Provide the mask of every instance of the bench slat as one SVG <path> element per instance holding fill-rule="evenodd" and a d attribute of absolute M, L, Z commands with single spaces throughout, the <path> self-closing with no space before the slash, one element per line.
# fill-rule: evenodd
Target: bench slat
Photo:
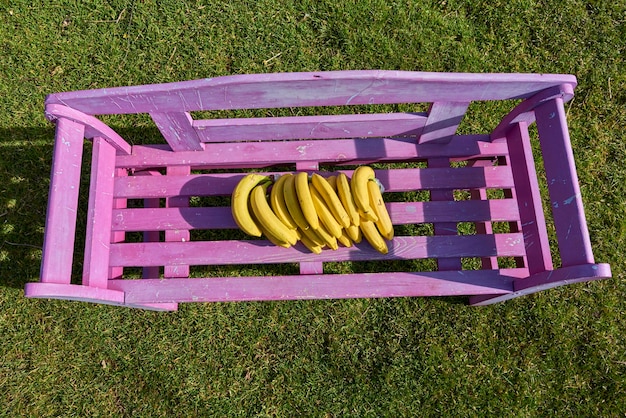
<path fill-rule="evenodd" d="M 202 150 L 203 147 L 197 134 L 192 125 L 192 119 L 188 112 L 170 112 L 168 113 L 152 113 L 151 116 L 155 124 L 170 146 L 173 151 L 194 151 Z"/>
<path fill-rule="evenodd" d="M 374 70 L 350 71 L 254 74 L 228 76 L 171 83 L 89 90 L 53 94 L 47 97 L 46 103 L 61 103 L 89 114 L 111 114 L 169 112 L 208 110 L 322 106 L 461 101 L 468 102 L 475 100 L 502 100 L 528 97 L 544 89 L 561 84 L 576 85 L 576 78 L 570 75 L 523 74 L 436 73 Z"/>
<path fill-rule="evenodd" d="M 505 142 L 490 142 L 489 135 L 456 136 L 449 144 L 428 144 L 416 145 L 414 139 L 401 139 L 377 138 L 334 140 L 331 144 L 324 140 L 300 140 L 245 143 L 222 143 L 206 144 L 205 151 L 186 151 L 172 152 L 168 145 L 134 145 L 132 151 L 132 155 L 119 155 L 116 162 L 118 168 L 133 168 L 183 165 L 228 168 L 261 167 L 305 161 L 358 164 L 360 162 L 423 159 L 437 157 L 459 158 L 492 157 L 508 154 L 507 147 Z"/>
<path fill-rule="evenodd" d="M 425 114 L 401 113 L 390 113 L 386 114 L 363 114 L 308 116 L 278 117 L 214 119 L 199 120 L 192 122 L 202 142 L 227 142 L 253 140 L 317 139 L 408 136 L 416 137 L 420 134 L 426 120 Z"/>
<path fill-rule="evenodd" d="M 388 243 L 389 253 L 384 255 L 377 252 L 365 241 L 350 248 L 340 247 L 337 251 L 327 250 L 318 255 L 312 253 L 300 244 L 287 249 L 276 246 L 264 240 L 253 240 L 249 241 L 239 240 L 142 243 L 111 244 L 111 266 L 125 266 L 194 265 L 264 264 L 316 261 L 328 262 L 345 261 L 391 260 L 454 257 L 521 256 L 525 253 L 522 233 L 511 234 L 451 236 L 408 236 L 396 237 Z"/>
<path fill-rule="evenodd" d="M 498 200 L 478 201 L 424 202 L 390 202 L 386 203 L 392 222 L 397 225 L 433 222 L 449 222 L 514 221 L 520 219 L 517 204 L 514 199 L 496 199 Z M 189 208 L 153 208 L 113 209 L 113 231 L 159 231 L 173 229 L 233 229 L 238 228 L 232 217 L 230 207 L 193 207 Z"/>
<path fill-rule="evenodd" d="M 510 167 L 505 166 L 489 167 L 431 168 L 425 168 L 386 170 L 375 170 L 377 178 L 382 182 L 386 192 L 401 192 L 417 190 L 444 189 L 501 188 L 510 188 L 514 187 Z M 229 196 L 244 175 L 240 173 L 215 173 L 184 176 L 164 176 L 160 177 L 146 176 L 139 176 L 119 177 L 115 179 L 115 198 L 142 198 L 182 196 Z M 350 176 L 353 170 L 338 170 Z"/>
<path fill-rule="evenodd" d="M 512 291 L 512 277 L 503 275 L 496 271 L 467 271 L 429 272 L 416 273 L 408 272 L 348 274 L 320 274 L 264 277 L 208 278 L 176 279 L 164 280 L 154 279 L 138 281 L 132 280 L 110 280 L 110 288 L 124 292 L 126 303 L 183 302 L 197 302 L 279 300 L 308 299 L 352 298 L 427 296 L 456 296 L 486 294 L 506 294 Z"/>
<path fill-rule="evenodd" d="M 422 133 L 419 139 L 419 143 L 444 143 L 450 141 L 454 135 L 463 117 L 469 106 L 470 102 L 433 102 L 428 113 L 428 117 Z"/>

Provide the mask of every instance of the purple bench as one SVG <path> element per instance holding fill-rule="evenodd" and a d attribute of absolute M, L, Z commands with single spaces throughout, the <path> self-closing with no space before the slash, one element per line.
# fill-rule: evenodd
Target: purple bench
<path fill-rule="evenodd" d="M 594 263 L 563 106 L 573 95 L 576 79 L 571 75 L 430 73 L 390 71 L 342 71 L 331 72 L 240 75 L 173 83 L 59 93 L 46 97 L 46 116 L 57 124 L 40 282 L 26 284 L 25 296 L 87 301 L 159 310 L 176 310 L 179 302 L 467 295 L 471 304 L 484 305 L 566 284 L 611 277 L 610 265 Z M 396 232 L 387 255 L 379 254 L 366 243 L 313 255 L 300 244 L 287 249 L 239 233 L 219 230 L 237 230 L 226 198 L 246 172 L 262 168 L 269 172 L 343 170 L 349 174 L 359 164 L 373 164 L 386 191 L 384 195 Z M 398 104 L 429 103 L 427 113 L 373 113 L 276 117 L 194 119 L 192 112 L 243 109 L 292 108 L 334 106 L 355 110 L 352 105 Z M 84 138 L 93 141 L 82 280 L 81 284 L 71 283 Z M 518 103 L 490 134 L 459 135 L 455 132 L 471 102 L 517 99 Z M 166 141 L 151 145 L 132 145 L 94 115 L 129 114 L 148 113 Z M 528 127 L 536 123 L 544 166 L 558 253 L 552 255 Z M 249 265 L 287 264 L 283 270 L 294 274 L 247 276 L 237 269 L 232 277 L 193 277 L 196 268 L 211 272 L 214 266 L 239 265 L 242 271 Z M 362 273 L 324 274 L 324 263 L 348 262 L 358 271 L 364 260 L 369 267 Z M 417 272 L 406 265 L 432 266 Z"/>

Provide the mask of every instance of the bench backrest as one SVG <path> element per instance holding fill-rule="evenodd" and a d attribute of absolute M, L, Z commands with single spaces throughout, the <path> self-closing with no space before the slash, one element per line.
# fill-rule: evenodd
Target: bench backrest
<path fill-rule="evenodd" d="M 526 98 L 551 87 L 566 85 L 576 86 L 576 78 L 570 75 L 439 73 L 392 71 L 355 71 L 238 75 L 163 84 L 90 90 L 54 94 L 47 97 L 46 105 L 65 105 L 89 115 L 149 113 L 172 149 L 176 151 L 203 150 L 203 143 L 256 140 L 313 139 L 356 137 L 415 136 L 419 143 L 448 141 L 455 132 L 471 101 L 519 99 Z M 193 120 L 191 113 L 197 111 L 331 106 L 393 104 L 400 103 L 431 103 L 427 113 L 394 113 L 358 115 L 295 116 L 276 118 L 238 118 Z"/>

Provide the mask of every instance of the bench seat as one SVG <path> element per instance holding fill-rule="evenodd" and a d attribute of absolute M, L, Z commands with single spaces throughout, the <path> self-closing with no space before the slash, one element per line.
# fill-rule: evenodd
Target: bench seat
<path fill-rule="evenodd" d="M 469 304 L 484 305 L 566 284 L 611 277 L 610 266 L 594 262 L 563 104 L 572 98 L 576 80 L 570 75 L 430 73 L 390 71 L 340 71 L 330 72 L 241 75 L 163 84 L 56 93 L 46 97 L 46 116 L 57 125 L 40 281 L 26 284 L 26 297 L 78 300 L 157 310 L 176 310 L 180 302 L 434 296 L 469 296 Z M 385 189 L 384 197 L 396 233 L 387 254 L 379 254 L 366 242 L 315 255 L 300 244 L 287 249 L 241 233 L 231 215 L 229 198 L 238 180 L 251 171 L 279 174 L 300 171 L 350 175 L 361 164 L 371 164 Z M 458 134 L 458 128 L 471 103 L 504 100 L 516 103 L 491 133 Z M 152 143 L 132 144 L 96 116 L 148 113 L 162 137 Z M 80 190 L 85 138 L 91 143 L 89 190 Z M 76 228 L 80 192 L 89 193 L 84 231 Z M 529 128 L 535 123 L 543 165 L 537 168 Z M 82 278 L 71 278 L 76 255 L 83 255 Z M 416 111 L 377 111 L 384 105 L 390 108 L 415 104 Z M 76 233 L 86 245 L 75 253 Z M 283 110 L 281 116 L 273 116 L 273 109 Z"/>

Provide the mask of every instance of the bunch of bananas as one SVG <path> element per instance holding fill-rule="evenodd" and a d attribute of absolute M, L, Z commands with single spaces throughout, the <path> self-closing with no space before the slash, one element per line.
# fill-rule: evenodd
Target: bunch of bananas
<path fill-rule="evenodd" d="M 375 177 L 374 171 L 368 166 L 360 166 L 354 172 L 351 180 L 343 173 L 326 178 L 316 173 L 310 176 L 305 172 L 283 174 L 275 180 L 273 176 L 258 174 L 248 174 L 238 183 L 233 192 L 231 201 L 232 215 L 240 229 L 249 235 L 259 237 L 263 235 L 270 241 L 276 245 L 287 248 L 301 241 L 310 251 L 319 254 L 325 246 L 336 250 L 339 243 L 347 247 L 352 246 L 353 242 L 360 243 L 363 236 L 378 251 L 385 254 L 389 251 L 385 240 L 392 240 L 394 232 L 392 224 L 383 200 L 379 181 Z"/>

